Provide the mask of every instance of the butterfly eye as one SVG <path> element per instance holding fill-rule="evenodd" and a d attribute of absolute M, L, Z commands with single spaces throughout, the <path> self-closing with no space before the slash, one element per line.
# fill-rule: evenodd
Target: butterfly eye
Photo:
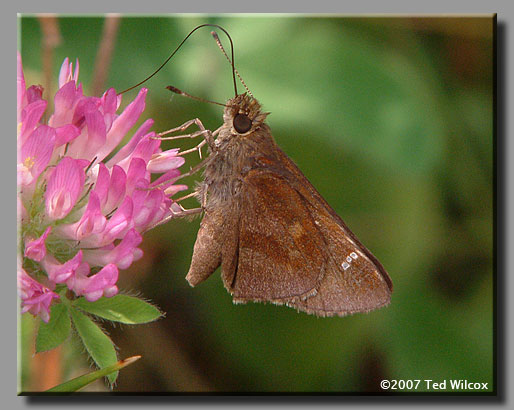
<path fill-rule="evenodd" d="M 241 134 L 248 132 L 251 129 L 252 123 L 251 119 L 246 115 L 244 114 L 238 114 L 234 117 L 233 124 L 233 125 L 236 131 Z"/>

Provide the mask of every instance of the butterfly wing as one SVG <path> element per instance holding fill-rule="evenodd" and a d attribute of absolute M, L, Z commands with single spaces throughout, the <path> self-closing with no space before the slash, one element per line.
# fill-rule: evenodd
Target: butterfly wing
<path fill-rule="evenodd" d="M 237 252 L 227 251 L 226 255 L 237 254 L 237 260 L 222 265 L 223 277 L 226 287 L 233 295 L 235 301 L 258 300 L 262 301 L 267 300 L 277 301 L 295 297 L 304 297 L 314 291 L 321 279 L 325 257 L 322 251 L 323 239 L 320 235 L 301 196 L 282 178 L 278 178 L 272 173 L 260 170 L 253 170 L 245 177 L 239 203 L 240 209 L 238 225 Z"/>
<path fill-rule="evenodd" d="M 273 166 L 257 167 L 249 171 L 244 178 L 239 206 L 241 210 L 238 225 L 238 248 L 237 257 L 230 265 L 230 269 L 223 269 L 224 282 L 236 302 L 255 301 L 270 301 L 291 306 L 303 311 L 323 316 L 342 315 L 371 310 L 389 304 L 392 287 L 391 279 L 377 260 L 359 241 L 288 157 L 280 151 L 284 158 Z"/>
<path fill-rule="evenodd" d="M 324 316 L 341 315 L 369 311 L 388 304 L 390 300 L 392 288 L 391 280 L 383 268 L 373 255 L 364 247 L 344 224 L 340 224 L 323 206 L 314 206 L 310 203 L 308 207 L 311 211 L 311 215 L 315 215 L 318 222 L 319 229 L 327 244 L 325 251 L 327 261 L 323 278 L 315 293 L 312 297 L 300 300 L 296 299 L 291 300 L 289 304 L 300 310 Z"/>

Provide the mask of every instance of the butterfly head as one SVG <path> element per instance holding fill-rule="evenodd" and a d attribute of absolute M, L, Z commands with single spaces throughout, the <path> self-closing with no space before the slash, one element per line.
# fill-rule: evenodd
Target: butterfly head
<path fill-rule="evenodd" d="M 253 132 L 261 126 L 269 113 L 262 112 L 260 103 L 254 98 L 246 93 L 237 96 L 227 102 L 224 114 L 224 119 L 225 125 L 229 127 L 232 135 L 238 135 L 243 136 Z"/>

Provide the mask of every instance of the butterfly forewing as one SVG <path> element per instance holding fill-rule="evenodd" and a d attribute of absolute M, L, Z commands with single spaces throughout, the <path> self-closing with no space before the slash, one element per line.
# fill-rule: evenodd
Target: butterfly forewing
<path fill-rule="evenodd" d="M 338 224 L 329 214 L 316 210 L 317 225 L 326 242 L 325 254 L 327 259 L 323 279 L 314 296 L 305 300 L 293 300 L 290 304 L 301 310 L 322 315 L 342 315 L 371 310 L 389 304 L 391 291 L 389 278 L 381 266 L 376 265 L 369 256 L 370 252 L 354 239 L 347 228 Z"/>
<path fill-rule="evenodd" d="M 389 303 L 391 282 L 385 271 L 371 254 L 356 238 L 289 158 L 284 155 L 280 162 L 260 161 L 266 165 L 251 170 L 243 180 L 240 208 L 238 260 L 230 289 L 236 301 L 255 300 L 268 300 L 279 303 L 285 303 L 300 310 L 321 315 L 340 315 L 371 310 Z"/>
<path fill-rule="evenodd" d="M 237 266 L 231 283 L 227 286 L 236 300 L 269 300 L 288 299 L 292 297 L 305 297 L 313 292 L 322 278 L 325 256 L 322 250 L 324 245 L 323 240 L 300 194 L 292 188 L 284 178 L 265 169 L 254 169 L 248 173 L 244 179 L 240 200 L 240 210 L 238 252 Z"/>

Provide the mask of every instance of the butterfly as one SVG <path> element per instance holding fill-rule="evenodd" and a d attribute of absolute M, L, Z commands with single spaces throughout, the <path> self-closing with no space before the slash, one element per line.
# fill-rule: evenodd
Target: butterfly
<path fill-rule="evenodd" d="M 366 312 L 389 304 L 392 291 L 392 281 L 382 265 L 358 239 L 286 154 L 276 144 L 265 121 L 268 114 L 262 111 L 260 103 L 252 96 L 245 93 L 237 96 L 226 103 L 223 117 L 224 123 L 213 135 L 217 135 L 205 164 L 204 177 L 196 192 L 201 201 L 204 214 L 194 247 L 191 265 L 186 278 L 193 287 L 206 279 L 220 266 L 224 286 L 232 296 L 235 303 L 254 301 L 283 304 L 304 312 L 321 316 L 345 315 L 360 312 Z"/>

